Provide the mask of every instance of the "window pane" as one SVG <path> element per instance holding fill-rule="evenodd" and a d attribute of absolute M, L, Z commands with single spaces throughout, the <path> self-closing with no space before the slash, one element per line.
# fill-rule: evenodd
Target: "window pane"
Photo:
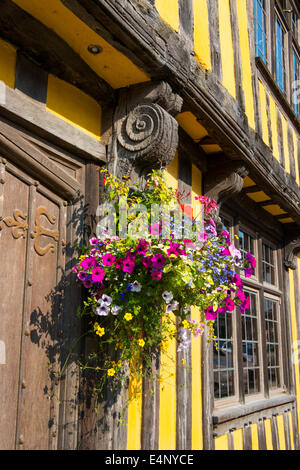
<path fill-rule="evenodd" d="M 242 231 L 239 231 L 239 248 L 241 252 L 243 260 L 244 259 L 245 259 L 248 252 L 249 252 L 254 256 L 255 256 L 254 243 L 254 238 L 247 233 Z M 255 274 L 255 269 L 254 271 L 254 276 Z"/>
<path fill-rule="evenodd" d="M 218 316 L 214 324 L 214 334 L 216 337 L 213 343 L 213 357 L 214 379 L 214 397 L 217 399 L 233 396 L 235 392 L 234 389 L 234 371 L 233 354 L 232 331 L 232 312 L 228 312 Z"/>
<path fill-rule="evenodd" d="M 255 37 L 256 55 L 262 58 L 265 63 L 267 62 L 266 55 L 266 38 L 265 15 L 264 0 L 254 0 L 254 21 Z"/>
<path fill-rule="evenodd" d="M 298 89 L 300 85 L 299 63 L 299 59 L 298 56 L 294 50 L 293 49 L 292 58 L 292 100 L 293 108 L 297 116 L 299 116 L 299 104 Z"/>
<path fill-rule="evenodd" d="M 274 251 L 271 247 L 264 243 L 263 244 L 263 257 L 262 261 L 263 269 L 263 281 L 274 285 L 276 284 L 275 270 Z"/>
<path fill-rule="evenodd" d="M 265 298 L 264 300 L 265 320 L 266 337 L 267 355 L 267 359 L 268 375 L 269 385 L 270 389 L 280 387 L 280 369 L 279 346 L 279 339 L 278 332 L 279 334 L 278 311 L 278 302 L 274 300 Z"/>
<path fill-rule="evenodd" d="M 282 26 L 277 16 L 275 24 L 275 38 L 276 60 L 276 82 L 280 89 L 285 93 L 285 77 L 284 54 L 284 31 Z"/>
<path fill-rule="evenodd" d="M 243 363 L 243 382 L 245 394 L 246 395 L 257 393 L 260 391 L 260 369 L 259 356 L 258 333 L 257 299 L 257 294 L 247 291 L 244 292 L 250 297 L 250 307 L 242 316 L 242 341 Z"/>

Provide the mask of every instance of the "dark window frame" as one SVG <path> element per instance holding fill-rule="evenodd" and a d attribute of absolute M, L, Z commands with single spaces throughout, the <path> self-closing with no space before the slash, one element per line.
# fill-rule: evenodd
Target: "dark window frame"
<path fill-rule="evenodd" d="M 293 49 L 297 54 L 300 59 L 300 45 L 299 41 L 300 35 L 300 10 L 296 5 L 295 0 L 286 0 L 283 7 L 282 2 L 278 0 L 269 0 L 266 3 L 266 62 L 256 53 L 255 23 L 254 25 L 255 61 L 260 71 L 268 81 L 274 81 L 270 85 L 272 90 L 279 101 L 284 103 L 284 107 L 288 109 L 297 123 L 299 123 L 300 102 L 296 111 L 293 99 Z M 284 90 L 279 86 L 277 77 L 276 50 L 275 29 L 276 17 L 278 17 L 282 26 L 285 30 L 284 45 L 284 57 L 283 59 L 284 65 L 285 85 Z M 293 31 L 292 12 L 297 15 L 297 34 Z M 256 0 L 252 0 L 253 16 L 254 14 L 254 7 Z"/>
<path fill-rule="evenodd" d="M 234 236 L 239 235 L 239 231 L 242 230 L 255 238 L 255 248 L 257 263 L 257 277 L 245 278 L 241 272 L 239 272 L 244 283 L 244 289 L 256 295 L 257 309 L 258 346 L 260 390 L 256 393 L 250 394 L 245 393 L 244 379 L 245 380 L 243 361 L 243 349 L 242 334 L 243 322 L 242 317 L 238 311 L 233 312 L 232 323 L 232 341 L 234 372 L 234 394 L 228 397 L 218 398 L 214 398 L 214 407 L 216 411 L 230 408 L 237 405 L 251 403 L 257 400 L 270 399 L 277 396 L 279 397 L 286 393 L 288 382 L 284 369 L 288 368 L 288 361 L 286 356 L 283 351 L 285 350 L 285 330 L 286 328 L 284 318 L 285 313 L 284 308 L 283 275 L 281 267 L 282 259 L 282 252 L 279 242 L 262 233 L 258 233 L 255 226 L 236 217 L 228 215 L 230 213 L 224 213 L 223 215 L 226 220 L 231 221 L 230 234 L 235 241 L 238 248 L 238 243 Z M 266 340 L 266 330 L 267 326 L 264 307 L 265 299 L 270 299 L 276 302 L 279 333 L 280 383 L 280 387 L 274 388 L 270 387 L 268 375 L 268 354 Z M 276 274 L 275 285 L 263 281 L 262 258 L 262 248 L 264 242 L 273 249 Z"/>

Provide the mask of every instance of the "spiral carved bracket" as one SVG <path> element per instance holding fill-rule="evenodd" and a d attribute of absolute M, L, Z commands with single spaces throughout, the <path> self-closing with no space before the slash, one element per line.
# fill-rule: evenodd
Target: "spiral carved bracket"
<path fill-rule="evenodd" d="M 249 173 L 248 169 L 246 165 L 243 161 L 233 161 L 229 160 L 224 156 L 217 156 L 211 158 L 209 162 L 208 171 L 206 175 L 204 191 L 205 195 L 216 201 L 218 205 L 218 209 L 211 214 L 219 229 L 222 230 L 222 226 L 219 214 L 220 209 L 223 203 L 228 199 L 238 194 L 242 190 L 244 177 Z"/>
<path fill-rule="evenodd" d="M 151 169 L 165 168 L 173 160 L 178 144 L 178 123 L 172 115 L 181 111 L 182 99 L 171 91 L 171 87 L 163 81 L 157 84 L 144 84 L 121 91 L 118 105 L 116 109 L 114 118 L 115 132 L 112 141 L 112 151 L 109 157 L 108 166 L 118 176 L 130 176 L 134 180 L 139 179 Z"/>
<path fill-rule="evenodd" d="M 284 248 L 284 264 L 285 268 L 295 270 L 296 268 L 295 257 L 300 250 L 300 237 L 298 234 L 298 236 L 294 238 L 287 243 L 286 244 Z"/>

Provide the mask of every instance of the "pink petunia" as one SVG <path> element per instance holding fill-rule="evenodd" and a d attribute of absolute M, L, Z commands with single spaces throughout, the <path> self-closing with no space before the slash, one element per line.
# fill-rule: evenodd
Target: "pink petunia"
<path fill-rule="evenodd" d="M 208 234 L 204 231 L 200 231 L 197 236 L 199 241 L 203 243 L 205 243 L 208 237 Z"/>
<path fill-rule="evenodd" d="M 106 253 L 102 258 L 102 262 L 104 266 L 111 266 L 114 262 L 116 260 L 115 256 L 110 253 Z"/>
<path fill-rule="evenodd" d="M 256 260 L 253 255 L 249 252 L 248 252 L 246 257 L 248 262 L 251 264 L 252 268 L 255 268 L 256 266 Z"/>
<path fill-rule="evenodd" d="M 216 320 L 218 313 L 217 311 L 215 312 L 214 313 L 213 306 L 211 306 L 207 308 L 204 312 L 207 320 L 214 320 L 212 321 Z"/>
<path fill-rule="evenodd" d="M 224 247 L 221 248 L 223 248 L 220 254 L 222 255 L 220 256 L 230 256 L 230 250 L 229 252 L 228 248 Z"/>
<path fill-rule="evenodd" d="M 232 243 L 229 247 L 229 251 L 232 257 L 238 257 L 236 258 L 241 259 L 241 253 Z"/>
<path fill-rule="evenodd" d="M 161 254 L 155 254 L 151 259 L 151 260 L 153 264 L 153 268 L 156 270 L 158 270 L 164 267 L 165 263 L 165 257 Z"/>
<path fill-rule="evenodd" d="M 237 274 L 235 274 L 233 278 L 233 283 L 236 284 L 237 287 L 243 287 L 243 283 L 239 275 Z"/>
<path fill-rule="evenodd" d="M 93 284 L 91 280 L 84 280 L 83 283 L 84 287 L 88 289 L 88 288 L 92 287 Z"/>
<path fill-rule="evenodd" d="M 128 257 L 123 260 L 123 272 L 132 273 L 135 267 L 135 262 L 130 258 Z"/>
<path fill-rule="evenodd" d="M 104 279 L 105 275 L 105 271 L 100 267 L 99 266 L 95 268 L 94 268 L 92 272 L 92 280 L 95 282 L 100 282 Z"/>
<path fill-rule="evenodd" d="M 229 312 L 233 311 L 235 306 L 234 301 L 229 297 L 228 296 L 225 300 L 225 304 L 226 308 Z"/>
<path fill-rule="evenodd" d="M 244 271 L 245 277 L 247 277 L 247 278 L 252 276 L 254 272 L 252 268 L 246 268 Z"/>
<path fill-rule="evenodd" d="M 150 269 L 148 268 L 152 267 L 152 263 L 151 258 L 152 257 L 148 256 L 146 257 L 142 260 L 142 262 L 143 266 L 147 269 Z"/>
<path fill-rule="evenodd" d="M 162 277 L 162 272 L 160 271 L 154 270 L 153 272 L 152 270 L 151 276 L 153 280 L 160 280 Z"/>
<path fill-rule="evenodd" d="M 95 258 L 91 257 L 87 257 L 81 261 L 80 266 L 85 270 L 87 270 L 95 266 L 96 266 L 97 263 Z"/>

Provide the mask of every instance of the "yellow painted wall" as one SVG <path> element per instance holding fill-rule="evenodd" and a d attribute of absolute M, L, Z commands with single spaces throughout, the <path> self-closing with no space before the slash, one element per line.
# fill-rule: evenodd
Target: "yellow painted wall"
<path fill-rule="evenodd" d="M 285 167 L 285 171 L 288 173 L 290 173 L 290 159 L 288 141 L 288 135 L 287 120 L 282 114 L 281 117 L 282 121 L 283 139 L 284 155 Z"/>
<path fill-rule="evenodd" d="M 6 42 L 0 39 L 0 80 L 4 82 L 8 87 L 14 88 L 15 84 L 16 62 L 16 50 L 13 46 Z"/>
<path fill-rule="evenodd" d="M 130 376 L 129 385 L 129 392 L 128 413 L 127 436 L 127 450 L 140 450 L 141 446 L 141 431 L 142 409 L 142 378 L 135 376 Z M 133 367 L 136 365 L 132 365 Z"/>
<path fill-rule="evenodd" d="M 110 84 L 114 88 L 119 88 L 142 82 L 149 80 L 148 75 L 140 69 L 126 56 L 112 46 L 71 12 L 60 0 L 12 0 L 18 5 L 60 36 L 96 73 Z M 89 44 L 96 44 L 102 47 L 103 51 L 97 55 L 91 54 L 88 50 Z"/>
<path fill-rule="evenodd" d="M 64 81 L 59 79 L 53 75 L 49 75 L 48 79 L 47 100 L 46 106 L 47 110 L 58 116 L 91 136 L 99 139 L 100 135 L 101 115 L 101 108 L 96 101 L 77 88 Z"/>
<path fill-rule="evenodd" d="M 159 450 L 172 450 L 176 449 L 176 347 L 177 347 L 175 338 L 170 342 L 168 347 L 161 350 L 160 383 L 159 421 Z M 168 185 L 176 189 L 178 188 L 178 153 L 168 167 L 165 173 L 165 177 Z M 174 320 L 175 323 L 175 316 L 173 316 Z"/>
<path fill-rule="evenodd" d="M 228 436 L 226 433 L 225 435 L 215 438 L 214 441 L 215 450 L 228 450 Z"/>
<path fill-rule="evenodd" d="M 267 109 L 266 90 L 264 86 L 260 80 L 259 83 L 259 88 L 260 108 L 260 112 L 262 128 L 262 137 L 264 142 L 268 147 L 269 145 L 269 139 L 268 122 Z"/>
<path fill-rule="evenodd" d="M 194 27 L 194 51 L 198 60 L 205 69 L 211 71 L 211 50 L 210 46 L 209 25 L 207 4 L 207 0 L 193 0 Z"/>
<path fill-rule="evenodd" d="M 192 371 L 191 370 L 192 378 L 192 450 L 199 450 L 203 449 L 203 431 L 202 408 L 202 392 L 201 369 L 201 347 L 202 339 L 200 335 L 197 339 L 192 335 L 191 351 Z M 200 206 L 199 202 L 195 201 L 195 197 L 196 197 L 202 194 L 202 172 L 194 165 L 192 165 L 192 198 L 193 216 L 197 217 L 197 210 Z M 200 320 L 200 311 L 196 308 L 191 308 L 191 320 L 196 320 L 199 324 Z"/>
<path fill-rule="evenodd" d="M 251 423 L 251 434 L 252 446 L 252 450 L 259 450 L 258 430 L 258 426 L 257 423 L 253 423 L 252 425 Z"/>
<path fill-rule="evenodd" d="M 233 431 L 233 440 L 234 450 L 243 450 L 243 431 L 242 429 L 238 429 L 238 430 Z"/>
<path fill-rule="evenodd" d="M 274 100 L 270 94 L 269 98 L 270 118 L 271 122 L 272 138 L 273 154 L 275 158 L 278 162 L 280 162 L 279 149 L 278 137 L 277 122 L 277 109 L 276 104 Z"/>
<path fill-rule="evenodd" d="M 219 0 L 219 25 L 220 45 L 221 49 L 222 71 L 222 84 L 229 92 L 236 99 L 236 83 L 234 65 L 234 59 L 233 40 L 232 35 L 231 24 L 230 5 L 229 0 Z"/>
<path fill-rule="evenodd" d="M 178 0 L 155 0 L 155 6 L 162 19 L 167 23 L 177 32 L 179 31 L 179 11 Z"/>
<path fill-rule="evenodd" d="M 299 178 L 299 172 L 298 155 L 298 140 L 296 132 L 293 129 L 293 139 L 294 155 L 295 169 L 296 177 L 296 181 L 298 185 L 300 185 Z"/>
<path fill-rule="evenodd" d="M 269 450 L 273 450 L 272 435 L 271 421 L 270 419 L 266 419 L 264 422 L 265 427 L 266 445 L 266 449 Z"/>
<path fill-rule="evenodd" d="M 297 404 L 298 428 L 300 424 L 300 384 L 299 361 L 299 348 L 297 326 L 297 314 L 299 314 L 296 309 L 295 288 L 295 275 L 294 271 L 290 269 L 289 272 L 290 301 L 291 311 L 291 327 L 292 331 L 293 353 L 293 358 L 295 378 Z M 299 280 L 299 290 L 300 288 L 300 254 L 297 257 L 297 265 Z"/>
<path fill-rule="evenodd" d="M 284 429 L 284 420 L 283 415 L 278 415 L 277 418 L 278 437 L 279 443 L 279 449 L 282 450 L 286 450 L 285 432 Z"/>
<path fill-rule="evenodd" d="M 253 93 L 252 76 L 252 71 L 250 53 L 250 49 L 248 29 L 247 4 L 247 0 L 236 0 L 237 8 L 239 29 L 239 33 L 241 53 L 242 77 L 242 86 L 244 91 L 245 101 L 245 112 L 248 119 L 249 126 L 253 129 L 255 129 L 254 97 Z"/>

